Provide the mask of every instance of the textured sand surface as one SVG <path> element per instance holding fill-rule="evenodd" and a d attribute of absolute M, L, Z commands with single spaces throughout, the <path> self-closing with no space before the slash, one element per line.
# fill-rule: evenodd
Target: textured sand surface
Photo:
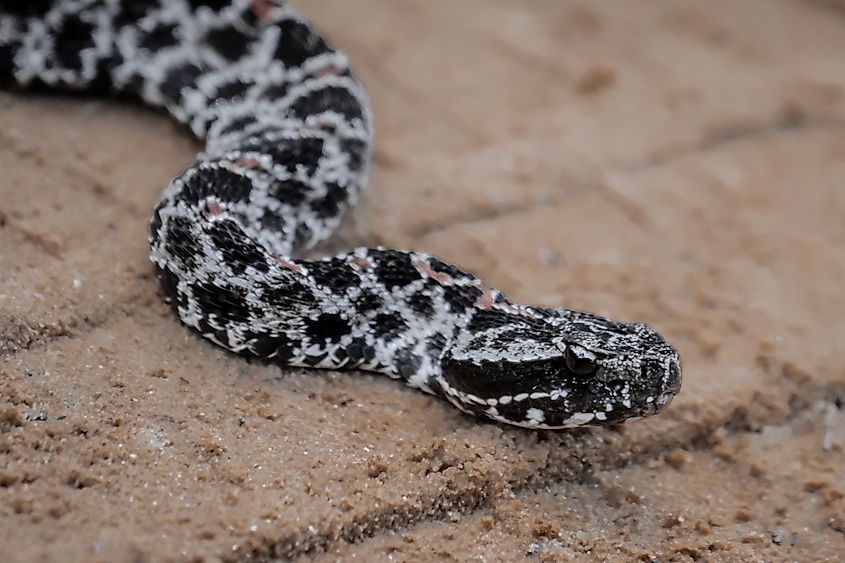
<path fill-rule="evenodd" d="M 654 325 L 682 351 L 685 380 L 682 392 L 665 415 L 621 428 L 538 434 L 479 422 L 434 399 L 379 376 L 285 369 L 232 357 L 187 331 L 161 301 L 147 256 L 146 227 L 159 192 L 200 146 L 164 116 L 135 105 L 86 97 L 0 92 L 0 550 L 7 561 L 264 561 L 302 556 L 326 560 L 839 561 L 845 557 L 845 167 L 845 3 L 829 1 L 655 2 L 330 0 L 295 4 L 348 53 L 373 100 L 378 142 L 369 192 L 342 235 L 345 241 L 425 249 L 477 272 L 518 301 L 575 307 Z"/>

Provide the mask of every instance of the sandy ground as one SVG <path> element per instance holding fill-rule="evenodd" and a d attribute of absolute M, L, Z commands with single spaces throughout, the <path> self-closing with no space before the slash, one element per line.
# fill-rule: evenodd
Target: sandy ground
<path fill-rule="evenodd" d="M 652 324 L 680 349 L 685 369 L 684 389 L 665 415 L 621 428 L 540 434 L 479 422 L 438 401 L 379 376 L 282 369 L 228 355 L 187 331 L 161 302 L 147 257 L 146 228 L 150 211 L 162 188 L 199 147 L 164 116 L 140 107 L 90 98 L 0 93 L 0 547 L 6 561 L 265 561 L 303 556 L 320 560 L 841 561 L 845 556 L 845 290 L 845 3 L 791 0 L 684 2 L 329 0 L 295 3 L 347 51 L 372 96 L 378 141 L 370 191 L 344 233 L 344 240 L 424 249 L 474 270 L 521 302 L 576 307 Z"/>

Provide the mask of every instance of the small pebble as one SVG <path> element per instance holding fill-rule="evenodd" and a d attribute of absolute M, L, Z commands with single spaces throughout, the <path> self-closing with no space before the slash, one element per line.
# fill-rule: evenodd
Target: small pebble
<path fill-rule="evenodd" d="M 779 545 L 783 544 L 784 538 L 784 530 L 780 528 L 777 528 L 770 531 L 770 535 L 772 543 Z"/>

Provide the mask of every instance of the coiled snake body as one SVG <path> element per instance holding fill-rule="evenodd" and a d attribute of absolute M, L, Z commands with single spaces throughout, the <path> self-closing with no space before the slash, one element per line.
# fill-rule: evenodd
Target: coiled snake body
<path fill-rule="evenodd" d="M 205 150 L 162 192 L 150 225 L 151 258 L 165 294 L 183 322 L 225 349 L 294 366 L 365 369 L 404 379 L 410 385 L 443 398 L 464 412 L 534 429 L 613 423 L 657 413 L 679 392 L 681 376 L 678 353 L 646 325 L 618 323 L 584 312 L 517 305 L 470 273 L 422 253 L 379 248 L 358 248 L 345 254 L 309 262 L 293 257 L 330 235 L 356 200 L 366 179 L 371 147 L 370 113 L 363 90 L 348 68 L 347 60 L 288 7 L 272 0 L 6 0 L 0 8 L 0 82 L 80 89 L 104 89 L 137 95 L 153 106 L 162 107 L 206 141 Z"/>

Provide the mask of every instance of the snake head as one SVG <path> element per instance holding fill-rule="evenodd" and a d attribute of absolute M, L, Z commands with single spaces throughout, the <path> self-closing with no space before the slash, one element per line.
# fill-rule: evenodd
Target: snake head
<path fill-rule="evenodd" d="M 494 323 L 504 328 L 487 330 L 484 338 L 478 336 L 466 339 L 462 344 L 443 355 L 439 394 L 466 412 L 487 417 L 500 422 L 532 428 L 560 429 L 588 425 L 607 425 L 656 414 L 665 408 L 679 391 L 681 384 L 681 364 L 678 352 L 650 327 L 637 323 L 617 323 L 595 315 L 565 310 L 539 310 L 543 314 L 529 320 L 511 318 Z"/>

